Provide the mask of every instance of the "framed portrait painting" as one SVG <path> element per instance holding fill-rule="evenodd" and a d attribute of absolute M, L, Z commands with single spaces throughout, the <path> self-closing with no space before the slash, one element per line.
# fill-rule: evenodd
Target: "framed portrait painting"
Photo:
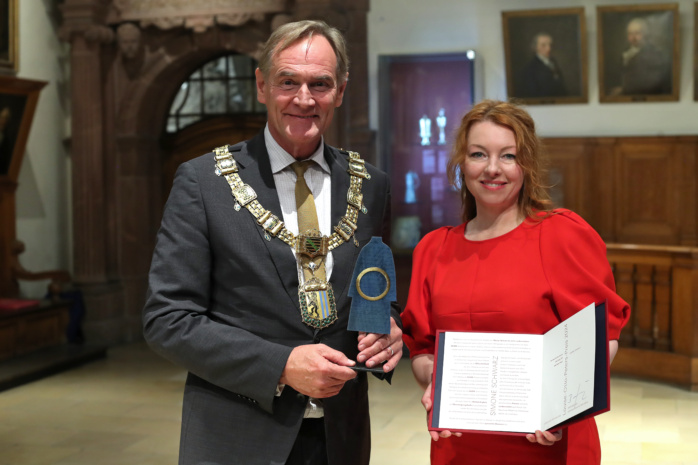
<path fill-rule="evenodd" d="M 18 177 L 23 156 L 34 113 L 38 100 L 40 90 L 45 86 L 47 82 L 22 79 L 6 76 L 0 76 L 0 180 L 7 179 L 16 182 Z"/>
<path fill-rule="evenodd" d="M 18 0 L 0 0 L 0 72 L 16 73 L 17 69 L 18 47 L 17 42 L 18 38 L 17 29 L 17 16 Z"/>
<path fill-rule="evenodd" d="M 528 104 L 584 103 L 588 101 L 586 31 L 584 8 L 576 8 L 506 11 L 502 13 L 508 96 Z"/>
<path fill-rule="evenodd" d="M 597 6 L 599 73 L 599 93 L 601 102 L 677 101 L 679 97 L 679 12 L 677 3 L 665 4 L 632 5 L 616 6 Z"/>

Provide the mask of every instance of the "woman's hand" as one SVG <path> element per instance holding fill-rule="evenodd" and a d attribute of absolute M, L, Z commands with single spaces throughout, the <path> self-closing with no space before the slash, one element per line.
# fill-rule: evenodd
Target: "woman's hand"
<path fill-rule="evenodd" d="M 382 366 L 383 371 L 387 373 L 395 368 L 402 356 L 403 350 L 402 331 L 391 316 L 390 323 L 390 334 L 386 335 L 360 332 L 358 336 L 358 347 L 361 352 L 357 356 L 357 361 L 364 364 L 370 368 L 377 366 L 384 362 Z"/>
<path fill-rule="evenodd" d="M 530 434 L 526 435 L 527 440 L 532 443 L 536 443 L 547 446 L 551 446 L 556 442 L 562 439 L 563 434 L 561 430 L 553 432 L 536 430 L 535 434 Z"/>
<path fill-rule="evenodd" d="M 428 422 L 429 420 L 429 415 L 432 409 L 433 405 L 431 394 L 431 383 L 429 383 L 421 400 L 422 404 L 427 412 L 427 425 L 429 426 Z M 459 432 L 452 432 L 448 430 L 444 430 L 440 431 L 428 431 L 433 441 L 437 441 L 441 438 L 447 438 L 453 436 L 459 437 L 463 434 Z"/>

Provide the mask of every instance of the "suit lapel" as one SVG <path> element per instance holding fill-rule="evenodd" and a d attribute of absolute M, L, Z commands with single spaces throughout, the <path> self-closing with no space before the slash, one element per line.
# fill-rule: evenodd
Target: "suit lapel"
<path fill-rule="evenodd" d="M 331 169 L 331 190 L 332 194 L 331 205 L 332 226 L 337 225 L 346 212 L 347 204 L 347 194 L 350 184 L 350 177 L 347 171 L 348 165 L 346 159 L 339 154 L 337 150 L 325 145 L 325 157 Z M 353 239 L 339 246 L 332 251 L 334 262 L 332 274 L 330 279 L 336 298 L 342 296 L 350 280 L 359 249 L 354 246 Z"/>
<path fill-rule="evenodd" d="M 240 178 L 254 189 L 257 195 L 257 199 L 261 205 L 283 221 L 283 217 L 273 177 L 271 166 L 262 131 L 245 145 L 241 151 L 233 154 L 240 167 Z M 296 308 L 300 310 L 298 299 L 298 278 L 296 261 L 292 252 L 287 244 L 277 238 L 268 241 L 264 238 L 265 232 L 262 227 L 256 226 L 261 244 L 266 247 L 276 268 L 279 277 Z M 249 220 L 256 222 L 254 218 L 249 212 L 244 212 L 249 216 Z"/>

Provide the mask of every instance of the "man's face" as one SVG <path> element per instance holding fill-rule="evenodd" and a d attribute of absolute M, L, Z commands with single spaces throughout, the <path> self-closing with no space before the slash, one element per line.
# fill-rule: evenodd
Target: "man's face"
<path fill-rule="evenodd" d="M 642 47 L 644 40 L 644 32 L 643 27 L 638 23 L 632 22 L 628 25 L 627 32 L 627 36 L 629 44 L 634 47 Z"/>
<path fill-rule="evenodd" d="M 317 147 L 323 134 L 330 125 L 335 108 L 341 105 L 346 85 L 346 78 L 340 83 L 336 75 L 337 58 L 331 46 L 325 37 L 315 36 L 310 39 L 304 38 L 277 54 L 272 63 L 268 78 L 264 76 L 260 70 L 256 69 L 257 94 L 259 102 L 266 105 L 268 114 L 268 124 L 271 134 L 281 147 L 297 159 L 302 159 L 311 155 Z"/>
<path fill-rule="evenodd" d="M 537 40 L 536 49 L 536 53 L 544 57 L 549 58 L 550 56 L 552 45 L 552 38 L 549 36 L 539 36 Z"/>

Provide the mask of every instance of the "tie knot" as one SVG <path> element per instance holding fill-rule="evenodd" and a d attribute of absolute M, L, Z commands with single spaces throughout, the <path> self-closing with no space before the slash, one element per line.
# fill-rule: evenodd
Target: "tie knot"
<path fill-rule="evenodd" d="M 313 163 L 312 161 L 303 162 L 299 161 L 295 161 L 291 166 L 293 170 L 299 179 L 304 177 L 304 174 L 306 171 Z"/>

